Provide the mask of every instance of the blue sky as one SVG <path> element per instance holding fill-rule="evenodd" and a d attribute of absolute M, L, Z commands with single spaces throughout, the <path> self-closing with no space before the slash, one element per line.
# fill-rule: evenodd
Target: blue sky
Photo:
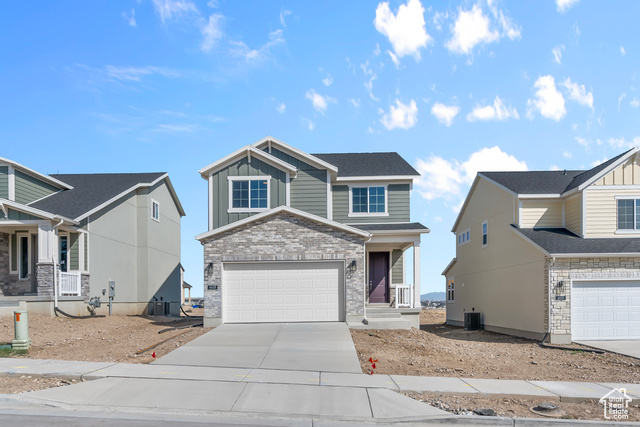
<path fill-rule="evenodd" d="M 192 238 L 207 228 L 206 184 L 196 170 L 243 146 L 270 135 L 308 152 L 397 151 L 424 175 L 414 186 L 411 220 L 420 221 L 433 231 L 422 240 L 422 292 L 445 290 L 441 272 L 455 254 L 454 238 L 449 231 L 477 170 L 588 168 L 640 143 L 639 114 L 640 2 L 568 0 L 529 2 L 471 1 L 430 3 L 418 0 L 379 2 L 363 1 L 279 2 L 160 0 L 96 1 L 14 2 L 5 4 L 0 20 L 0 125 L 1 155 L 44 173 L 133 172 L 168 171 L 188 215 L 182 221 L 182 257 L 187 281 L 194 285 L 194 295 L 202 293 L 202 246 Z"/>

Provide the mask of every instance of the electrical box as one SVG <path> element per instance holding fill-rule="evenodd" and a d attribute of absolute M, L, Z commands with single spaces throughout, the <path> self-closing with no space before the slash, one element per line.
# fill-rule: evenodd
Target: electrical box
<path fill-rule="evenodd" d="M 160 315 L 163 316 L 165 315 L 165 302 L 161 301 L 156 301 L 155 303 L 154 301 L 154 306 L 153 315 L 158 316 Z"/>
<path fill-rule="evenodd" d="M 481 313 L 477 312 L 464 312 L 464 326 L 465 330 L 482 330 L 481 317 Z"/>
<path fill-rule="evenodd" d="M 109 281 L 109 296 L 110 298 L 114 298 L 115 296 L 115 281 Z"/>

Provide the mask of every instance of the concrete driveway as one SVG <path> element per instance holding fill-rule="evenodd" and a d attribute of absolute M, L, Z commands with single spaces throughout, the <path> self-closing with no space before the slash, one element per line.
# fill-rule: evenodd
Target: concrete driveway
<path fill-rule="evenodd" d="M 620 354 L 640 359 L 640 340 L 603 340 L 601 341 L 584 341 L 576 342 L 579 344 Z"/>
<path fill-rule="evenodd" d="M 210 332 L 177 349 L 153 363 L 163 365 L 179 365 L 284 370 L 353 373 L 362 373 L 354 345 L 346 323 L 279 323 L 257 324 L 225 324 L 217 327 Z"/>

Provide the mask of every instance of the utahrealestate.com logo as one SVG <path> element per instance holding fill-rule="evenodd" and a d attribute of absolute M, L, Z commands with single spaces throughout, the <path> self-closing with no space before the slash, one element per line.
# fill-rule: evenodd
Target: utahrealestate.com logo
<path fill-rule="evenodd" d="M 627 420 L 629 417 L 629 413 L 628 404 L 633 400 L 627 396 L 625 388 L 615 388 L 600 398 L 599 402 L 604 405 L 604 419 L 623 420 Z"/>

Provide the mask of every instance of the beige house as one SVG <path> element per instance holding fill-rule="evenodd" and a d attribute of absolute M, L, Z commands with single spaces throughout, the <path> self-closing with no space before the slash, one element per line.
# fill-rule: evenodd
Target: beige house
<path fill-rule="evenodd" d="M 635 148 L 589 170 L 509 172 L 479 172 L 452 228 L 456 241 L 456 256 L 444 271 L 447 289 L 447 323 L 462 326 L 466 312 L 479 312 L 485 329 L 515 335 L 539 339 L 548 333 L 552 343 L 568 343 L 574 341 L 640 339 L 640 150 Z"/>

